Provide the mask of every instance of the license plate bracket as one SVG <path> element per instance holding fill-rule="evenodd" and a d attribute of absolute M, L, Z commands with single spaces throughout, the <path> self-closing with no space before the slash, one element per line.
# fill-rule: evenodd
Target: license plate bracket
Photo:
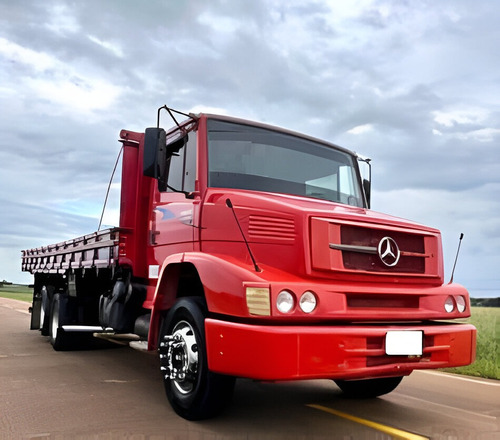
<path fill-rule="evenodd" d="M 385 351 L 387 355 L 396 355 L 419 356 L 423 355 L 423 331 L 417 330 L 405 330 L 401 331 L 387 331 L 385 339 Z"/>

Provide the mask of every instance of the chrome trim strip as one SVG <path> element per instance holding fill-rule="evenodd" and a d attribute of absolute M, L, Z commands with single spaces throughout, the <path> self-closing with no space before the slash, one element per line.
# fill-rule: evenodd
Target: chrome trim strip
<path fill-rule="evenodd" d="M 352 245 L 336 244 L 330 243 L 329 245 L 330 249 L 338 250 L 343 251 L 347 251 L 363 253 L 374 254 L 378 254 L 378 248 L 376 247 L 364 246 Z"/>

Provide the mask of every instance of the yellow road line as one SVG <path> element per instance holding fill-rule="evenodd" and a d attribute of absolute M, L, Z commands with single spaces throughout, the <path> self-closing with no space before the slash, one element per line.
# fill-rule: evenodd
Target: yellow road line
<path fill-rule="evenodd" d="M 319 405 L 313 404 L 308 404 L 307 406 L 338 416 L 343 418 L 366 426 L 387 434 L 397 439 L 406 440 L 428 440 L 430 438 L 411 433 L 375 422 L 360 418 L 334 409 Z"/>

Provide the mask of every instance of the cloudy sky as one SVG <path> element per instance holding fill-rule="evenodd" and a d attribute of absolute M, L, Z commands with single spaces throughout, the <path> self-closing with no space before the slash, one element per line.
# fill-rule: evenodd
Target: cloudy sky
<path fill-rule="evenodd" d="M 492 0 L 409 0 L 403 1 L 341 0 L 184 0 L 76 0 L 72 1 L 0 0 L 0 278 L 16 282 L 31 282 L 31 276 L 20 271 L 20 251 L 96 231 L 109 178 L 120 147 L 117 141 L 121 128 L 142 131 L 156 122 L 156 109 L 165 104 L 186 112 L 207 110 L 270 123 L 319 137 L 352 149 L 373 159 L 373 208 L 442 229 L 446 276 L 450 275 L 460 232 L 465 234 L 455 279 L 467 286 L 473 296 L 500 295 L 500 28 L 500 3 Z M 112 199 L 103 223 L 115 223 L 119 180 L 114 181 Z"/>

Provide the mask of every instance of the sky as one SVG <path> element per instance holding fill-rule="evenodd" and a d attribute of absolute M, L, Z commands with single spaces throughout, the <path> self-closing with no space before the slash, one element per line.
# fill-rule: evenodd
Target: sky
<path fill-rule="evenodd" d="M 20 271 L 20 250 L 63 241 L 97 230 L 107 186 L 121 145 L 117 141 L 121 128 L 139 131 L 156 124 L 156 110 L 164 104 L 184 112 L 210 111 L 268 123 L 331 141 L 372 159 L 372 209 L 438 228 L 442 232 L 446 280 L 450 277 L 460 234 L 465 233 L 454 279 L 467 287 L 473 297 L 500 296 L 500 25 L 500 2 L 484 0 L 329 1 L 325 0 L 161 0 L 76 0 L 70 1 L 0 0 L 0 278 L 17 283 L 32 283 L 32 275 Z M 113 182 L 103 224 L 116 225 L 118 209 L 119 173 Z"/>

